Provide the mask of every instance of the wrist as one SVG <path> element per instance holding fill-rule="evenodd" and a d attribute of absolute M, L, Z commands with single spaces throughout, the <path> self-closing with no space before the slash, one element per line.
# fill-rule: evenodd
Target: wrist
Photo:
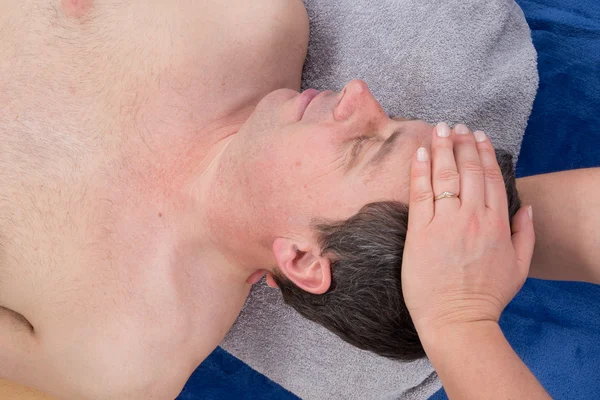
<path fill-rule="evenodd" d="M 497 322 L 490 320 L 474 322 L 449 324 L 422 332 L 422 340 L 426 352 L 445 388 L 449 398 L 469 399 L 492 398 L 549 398 L 546 392 L 512 348 L 504 336 Z"/>
<path fill-rule="evenodd" d="M 498 322 L 490 320 L 480 320 L 482 321 L 463 322 L 459 322 L 436 326 L 421 327 L 417 328 L 420 340 L 429 358 L 432 358 L 441 352 L 448 352 L 454 349 L 460 351 L 462 347 L 467 346 L 474 341 L 479 341 L 486 338 L 497 338 L 500 334 L 503 338 L 503 335 Z"/>

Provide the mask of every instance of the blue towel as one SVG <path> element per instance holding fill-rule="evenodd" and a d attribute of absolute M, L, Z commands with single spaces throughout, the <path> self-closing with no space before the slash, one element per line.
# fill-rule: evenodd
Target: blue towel
<path fill-rule="evenodd" d="M 298 398 L 264 376 L 255 371 L 239 360 L 220 348 L 217 348 L 202 364 L 194 373 L 176 400 L 225 400 L 229 399 L 264 400 L 297 400 Z"/>
<path fill-rule="evenodd" d="M 600 165 L 600 2 L 596 0 L 517 0 L 526 15 L 539 56 L 540 88 L 524 140 L 516 172 L 521 176 Z M 501 325 L 509 341 L 555 399 L 598 399 L 600 393 L 600 287 L 588 284 L 529 280 L 502 316 Z M 187 400 L 198 399 L 298 399 L 294 395 L 277 386 L 219 348 L 194 374 L 179 398 Z M 441 390 L 431 399 L 445 399 L 445 394 Z"/>
<path fill-rule="evenodd" d="M 525 176 L 571 169 L 600 166 L 600 2 L 596 0 L 516 0 L 523 10 L 532 31 L 532 38 L 538 54 L 538 65 L 540 77 L 539 89 L 523 142 L 517 172 L 521 176 Z"/>
<path fill-rule="evenodd" d="M 524 176 L 577 168 L 600 166 L 600 3 L 596 0 L 517 0 L 528 20 L 539 59 L 540 87 L 524 139 L 517 169 L 518 175 Z M 507 308 L 500 322 L 505 335 L 515 350 L 553 397 L 557 399 L 600 399 L 600 286 L 590 284 L 529 280 L 516 298 Z M 442 389 L 431 400 L 447 399 Z"/>

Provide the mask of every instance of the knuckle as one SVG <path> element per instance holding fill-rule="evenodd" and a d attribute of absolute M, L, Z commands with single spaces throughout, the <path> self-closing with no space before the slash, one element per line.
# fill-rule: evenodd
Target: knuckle
<path fill-rule="evenodd" d="M 484 155 L 490 156 L 494 159 L 496 158 L 495 151 L 490 141 L 484 141 L 486 142 L 478 143 L 478 145 L 479 149 L 478 149 L 481 154 L 486 154 Z"/>
<path fill-rule="evenodd" d="M 425 168 L 412 168 L 411 170 L 411 174 L 412 178 L 428 178 L 430 177 L 430 173 L 429 169 Z"/>
<path fill-rule="evenodd" d="M 510 223 L 507 217 L 503 215 L 497 215 L 492 221 L 492 227 L 493 231 L 497 232 L 506 231 L 510 231 Z"/>
<path fill-rule="evenodd" d="M 484 168 L 484 174 L 486 179 L 492 182 L 503 182 L 504 180 L 501 172 L 497 166 L 489 166 Z"/>
<path fill-rule="evenodd" d="M 449 166 L 445 166 L 447 167 L 442 167 L 438 172 L 436 178 L 443 181 L 456 181 L 460 178 L 458 172 L 451 167 Z"/>
<path fill-rule="evenodd" d="M 417 190 L 412 193 L 411 198 L 413 202 L 419 202 L 432 201 L 433 199 L 433 194 L 431 191 L 425 190 Z"/>
<path fill-rule="evenodd" d="M 462 165 L 463 170 L 471 174 L 482 175 L 483 173 L 483 169 L 479 162 L 472 160 L 467 160 L 469 161 L 465 161 Z"/>
<path fill-rule="evenodd" d="M 488 241 L 492 241 L 496 243 L 510 237 L 510 226 L 507 218 L 502 217 L 501 215 L 495 216 L 491 216 L 484 211 L 475 209 L 467 211 L 464 218 L 463 223 L 470 235 Z"/>
<path fill-rule="evenodd" d="M 474 212 L 469 215 L 468 220 L 468 228 L 470 232 L 475 233 L 480 232 L 482 227 L 481 220 L 481 216 L 476 212 Z"/>

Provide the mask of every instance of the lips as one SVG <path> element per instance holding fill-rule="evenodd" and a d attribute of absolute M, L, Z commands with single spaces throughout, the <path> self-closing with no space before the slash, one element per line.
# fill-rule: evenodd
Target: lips
<path fill-rule="evenodd" d="M 318 90 L 314 89 L 309 89 L 300 94 L 300 119 L 303 117 L 305 112 L 309 105 L 315 97 L 317 97 L 320 93 Z"/>

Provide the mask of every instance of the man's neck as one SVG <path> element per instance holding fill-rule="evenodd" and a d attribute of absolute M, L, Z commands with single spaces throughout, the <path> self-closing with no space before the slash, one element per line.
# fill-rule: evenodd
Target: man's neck
<path fill-rule="evenodd" d="M 236 172 L 231 162 L 234 158 L 228 150 L 231 143 L 236 139 L 236 135 L 255 107 L 251 107 L 208 125 L 199 135 L 213 138 L 214 144 L 207 148 L 190 184 L 191 194 L 198 217 L 195 221 L 202 221 L 199 231 L 193 233 L 201 238 L 201 245 L 205 258 L 211 259 L 211 264 L 222 271 L 226 270 L 230 278 L 243 283 L 255 271 L 261 267 L 260 262 L 254 265 L 259 254 L 247 250 L 256 247 L 247 228 L 253 224 L 245 208 L 248 204 L 236 179 Z"/>

